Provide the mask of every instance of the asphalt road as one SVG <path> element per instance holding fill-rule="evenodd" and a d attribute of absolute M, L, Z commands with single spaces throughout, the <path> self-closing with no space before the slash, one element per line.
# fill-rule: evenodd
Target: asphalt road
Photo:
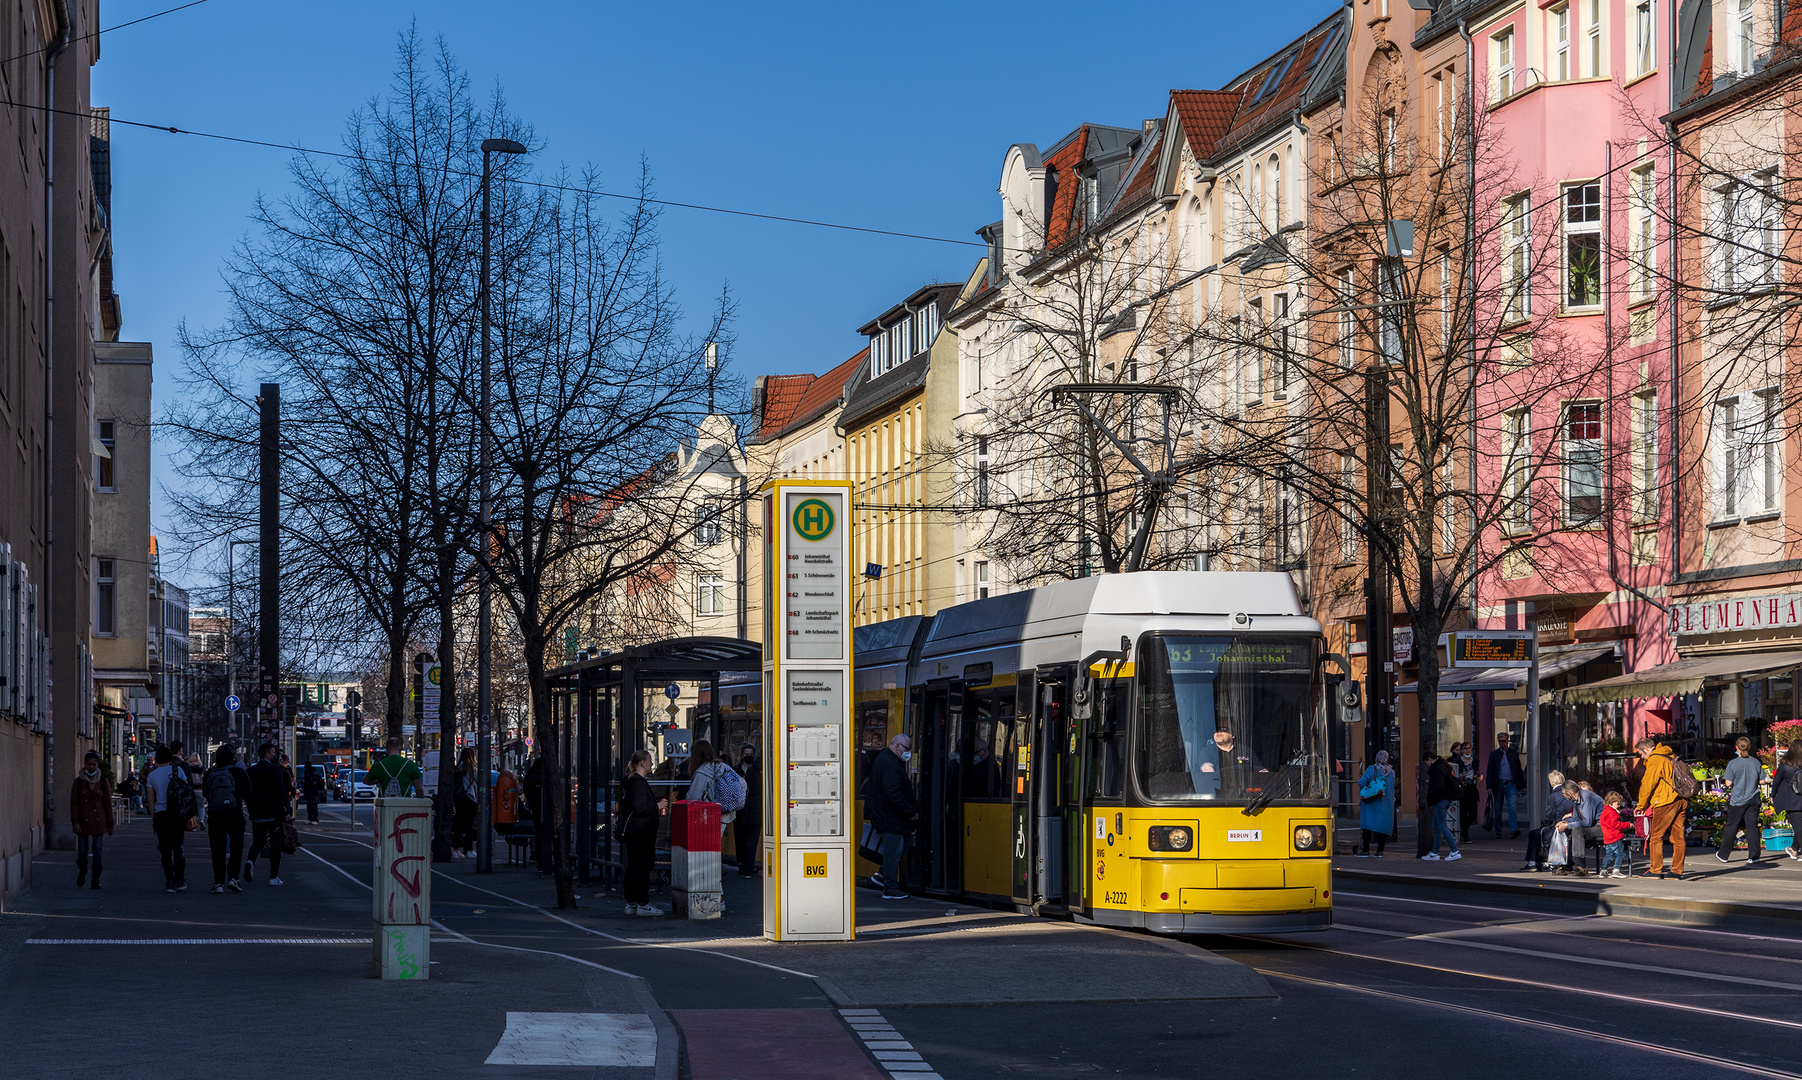
<path fill-rule="evenodd" d="M 830 1022 L 856 1032 L 865 1047 L 904 1046 L 944 1080 L 1097 1073 L 1125 1077 L 1343 1078 L 1356 1075 L 1497 1077 L 1570 1072 L 1673 1078 L 1743 1075 L 1802 1078 L 1802 941 L 1612 918 L 1537 915 L 1479 905 L 1399 900 L 1339 892 L 1336 929 L 1298 937 L 1198 937 L 1192 943 L 1259 970 L 1279 997 L 1222 1001 L 1158 1001 L 1115 1003 L 890 1007 L 845 1017 L 809 977 L 778 962 L 763 963 L 670 935 L 709 933 L 706 927 L 612 917 L 615 898 L 588 896 L 575 916 L 516 903 L 454 863 L 434 879 L 434 915 L 449 935 L 511 950 L 558 955 L 645 978 L 657 1004 L 674 1015 L 690 1043 L 682 1074 L 698 1080 L 738 1080 L 767 1073 L 737 1066 L 759 1030 L 774 1031 L 783 1016 Z M 323 875 L 360 894 L 371 873 L 366 837 L 329 826 L 309 833 L 296 873 Z M 940 927 L 922 926 L 936 941 L 994 932 L 993 921 L 964 914 Z M 919 900 L 921 921 L 945 917 L 946 903 Z M 799 1069 L 766 1075 L 853 1075 Z M 343 820 L 344 807 L 327 808 L 328 820 Z"/>

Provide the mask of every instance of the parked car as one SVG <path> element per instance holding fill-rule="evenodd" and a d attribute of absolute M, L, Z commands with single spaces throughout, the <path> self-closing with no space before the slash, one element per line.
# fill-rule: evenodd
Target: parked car
<path fill-rule="evenodd" d="M 366 770 L 355 770 L 350 776 L 347 782 L 347 789 L 352 800 L 368 799 L 373 800 L 377 794 L 375 787 L 366 781 Z"/>

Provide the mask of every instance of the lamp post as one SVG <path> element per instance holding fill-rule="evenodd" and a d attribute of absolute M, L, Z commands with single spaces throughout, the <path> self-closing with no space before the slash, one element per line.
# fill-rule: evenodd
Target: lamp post
<path fill-rule="evenodd" d="M 481 214 L 482 248 L 480 316 L 481 320 L 481 376 L 479 428 L 479 523 L 481 571 L 478 588 L 478 652 L 477 873 L 492 873 L 491 710 L 491 599 L 493 574 L 491 563 L 491 432 L 489 419 L 492 407 L 491 380 L 490 304 L 491 222 L 490 207 L 491 153 L 524 155 L 527 148 L 514 140 L 494 138 L 482 141 Z"/>
<path fill-rule="evenodd" d="M 236 629 L 235 618 L 235 549 L 240 546 L 255 546 L 260 541 L 244 540 L 230 540 L 228 544 L 228 597 L 225 642 L 228 682 L 228 696 L 237 696 L 234 638 Z M 243 734 L 238 715 L 232 715 L 229 726 L 241 741 Z"/>

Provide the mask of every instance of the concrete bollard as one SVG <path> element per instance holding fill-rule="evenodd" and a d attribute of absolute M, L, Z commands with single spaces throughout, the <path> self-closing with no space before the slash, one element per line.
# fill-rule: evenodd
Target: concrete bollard
<path fill-rule="evenodd" d="M 718 919 L 722 912 L 721 893 L 721 808 L 715 803 L 678 801 L 671 806 L 671 858 L 672 914 L 679 918 L 700 919 Z"/>
<path fill-rule="evenodd" d="M 432 800 L 417 798 L 380 798 L 375 801 L 376 872 L 373 903 L 375 964 L 382 979 L 421 980 L 428 979 L 431 911 L 430 839 L 432 812 Z"/>

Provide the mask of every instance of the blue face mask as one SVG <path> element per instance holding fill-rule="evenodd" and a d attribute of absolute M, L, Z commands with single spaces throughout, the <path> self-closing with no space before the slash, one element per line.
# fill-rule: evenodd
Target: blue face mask
<path fill-rule="evenodd" d="M 904 763 L 910 761 L 913 755 L 911 750 L 903 750 L 899 756 Z"/>

